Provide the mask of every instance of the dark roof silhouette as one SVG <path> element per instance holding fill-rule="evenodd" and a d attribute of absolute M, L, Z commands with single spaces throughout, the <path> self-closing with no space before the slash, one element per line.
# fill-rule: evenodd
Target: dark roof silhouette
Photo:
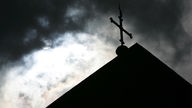
<path fill-rule="evenodd" d="M 122 46 L 118 47 L 117 52 L 118 56 L 91 75 L 54 102 L 46 108 L 72 108 L 77 107 L 84 108 L 82 107 L 89 108 L 94 108 L 92 107 L 100 108 L 104 107 L 129 108 L 192 108 L 192 88 L 191 84 L 186 81 L 175 72 L 163 63 L 144 48 L 136 43 L 132 47 L 128 48 L 126 46 Z"/>

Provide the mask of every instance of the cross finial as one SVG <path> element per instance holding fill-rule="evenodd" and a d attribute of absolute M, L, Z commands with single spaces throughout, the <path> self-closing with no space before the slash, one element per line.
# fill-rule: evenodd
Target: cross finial
<path fill-rule="evenodd" d="M 119 40 L 121 43 L 122 46 L 124 43 L 123 36 L 123 32 L 126 33 L 132 40 L 132 34 L 126 31 L 123 27 L 123 23 L 121 22 L 123 22 L 123 18 L 121 17 L 123 17 L 122 12 L 120 7 L 120 3 L 119 5 L 119 11 L 120 15 L 118 16 L 119 20 L 119 24 L 114 21 L 112 17 L 110 17 L 110 21 L 115 24 L 115 25 L 119 27 L 120 31 L 120 40 Z"/>

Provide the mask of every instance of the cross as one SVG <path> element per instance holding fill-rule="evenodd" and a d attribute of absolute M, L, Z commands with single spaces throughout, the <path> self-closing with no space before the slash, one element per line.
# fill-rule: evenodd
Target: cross
<path fill-rule="evenodd" d="M 122 46 L 124 44 L 123 37 L 123 32 L 127 34 L 131 39 L 133 38 L 131 33 L 127 32 L 123 27 L 123 23 L 122 25 L 123 20 L 122 17 L 123 17 L 122 12 L 119 4 L 119 9 L 120 15 L 118 16 L 119 20 L 119 24 L 115 22 L 112 18 L 113 17 L 110 17 L 110 21 L 116 25 L 118 28 L 119 26 L 120 32 L 120 40 L 119 40 L 121 43 Z"/>

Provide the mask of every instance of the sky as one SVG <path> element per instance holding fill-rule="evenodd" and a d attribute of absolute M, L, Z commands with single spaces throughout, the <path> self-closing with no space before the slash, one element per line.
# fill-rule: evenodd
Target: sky
<path fill-rule="evenodd" d="M 0 101 L 0 107 L 7 108 L 44 108 L 60 96 L 65 93 L 85 78 L 111 60 L 116 57 L 115 50 L 120 45 L 119 38 L 119 31 L 117 27 L 110 22 L 109 18 L 113 17 L 114 21 L 118 21 L 118 4 L 121 4 L 123 15 L 123 24 L 125 29 L 133 34 L 133 39 L 130 40 L 128 36 L 124 35 L 124 40 L 128 48 L 136 42 L 143 46 L 149 51 L 174 70 L 185 79 L 189 82 L 192 83 L 192 26 L 192 1 L 188 0 L 103 0 L 32 0 L 28 1 L 24 0 L 0 0 L 0 11 L 1 15 L 0 20 Z"/>

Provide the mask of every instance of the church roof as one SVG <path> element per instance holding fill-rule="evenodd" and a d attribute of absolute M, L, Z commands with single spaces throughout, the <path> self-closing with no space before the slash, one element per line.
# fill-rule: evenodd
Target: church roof
<path fill-rule="evenodd" d="M 107 105 L 109 107 L 114 106 L 112 107 L 137 108 L 192 108 L 192 85 L 185 80 L 170 68 L 153 55 L 140 45 L 137 43 L 129 48 L 122 46 L 119 47 L 116 52 L 118 56 L 102 67 L 98 70 L 69 91 L 62 96 L 46 108 L 72 108 L 76 106 L 79 107 L 84 107 L 88 108 L 97 107 L 99 108 Z"/>

